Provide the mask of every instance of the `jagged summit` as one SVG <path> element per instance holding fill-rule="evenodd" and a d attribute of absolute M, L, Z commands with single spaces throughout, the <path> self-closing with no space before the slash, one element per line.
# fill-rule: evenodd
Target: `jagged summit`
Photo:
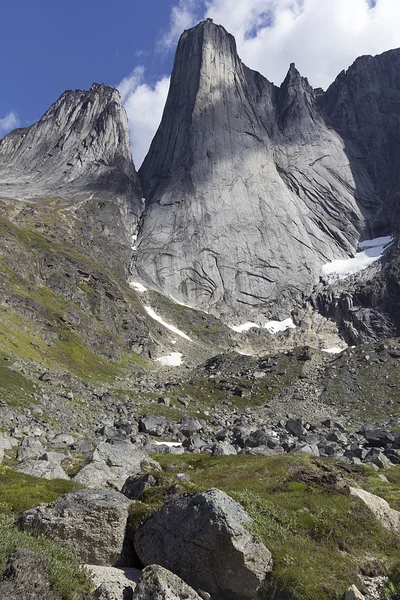
<path fill-rule="evenodd" d="M 97 194 L 101 196 L 122 195 L 135 212 L 140 185 L 134 168 L 129 140 L 127 117 L 117 90 L 103 84 L 94 83 L 89 91 L 75 90 L 66 91 L 46 112 L 40 120 L 30 127 L 13 131 L 0 141 L 0 180 L 1 194 L 10 196 L 67 195 Z"/>
<path fill-rule="evenodd" d="M 147 203 L 137 246 L 136 269 L 149 282 L 182 301 L 222 316 L 227 320 L 286 316 L 310 291 L 318 280 L 322 264 L 354 252 L 359 238 L 371 232 L 380 203 L 367 166 L 357 158 L 357 152 L 332 125 L 319 96 L 292 63 L 280 89 L 243 64 L 238 56 L 234 39 L 222 26 L 206 21 L 183 33 L 178 45 L 168 98 L 161 123 L 139 174 Z"/>

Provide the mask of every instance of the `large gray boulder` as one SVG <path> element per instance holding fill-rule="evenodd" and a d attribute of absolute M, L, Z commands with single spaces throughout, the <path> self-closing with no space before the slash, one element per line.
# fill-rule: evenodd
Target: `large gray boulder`
<path fill-rule="evenodd" d="M 201 600 L 200 596 L 189 586 L 177 576 L 166 569 L 158 565 L 152 565 L 147 567 L 143 570 L 141 578 L 133 594 L 133 600 Z"/>
<path fill-rule="evenodd" d="M 160 469 L 160 465 L 141 450 L 138 450 L 132 443 L 123 441 L 111 443 L 103 442 L 91 453 L 82 466 L 75 477 L 77 482 L 86 487 L 96 488 L 109 486 L 120 491 L 128 477 L 139 474 L 146 466 Z"/>
<path fill-rule="evenodd" d="M 165 504 L 161 510 L 137 529 L 134 539 L 135 550 L 144 565 L 158 564 L 172 571 L 195 589 L 202 589 L 209 593 L 213 599 L 250 600 L 254 598 L 267 573 L 272 569 L 271 553 L 263 544 L 257 541 L 247 528 L 253 521 L 240 504 L 218 489 L 211 489 L 200 493 L 183 495 Z"/>
<path fill-rule="evenodd" d="M 127 498 L 118 492 L 111 490 L 82 489 L 64 495 L 53 502 L 27 511 L 21 516 L 21 525 L 24 530 L 42 534 L 63 545 L 73 548 L 80 562 L 97 565 L 112 566 L 116 564 L 123 551 L 126 527 L 130 502 Z"/>
<path fill-rule="evenodd" d="M 38 459 L 26 459 L 17 465 L 14 470 L 25 474 L 42 478 L 49 480 L 57 479 L 66 480 L 70 479 L 61 466 L 61 465 L 54 462 Z"/>

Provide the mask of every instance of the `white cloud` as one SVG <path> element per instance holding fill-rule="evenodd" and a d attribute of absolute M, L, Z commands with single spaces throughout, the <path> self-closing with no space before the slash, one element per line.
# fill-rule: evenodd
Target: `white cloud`
<path fill-rule="evenodd" d="M 376 54 L 400 45 L 400 4 L 399 0 L 379 0 L 375 3 L 370 0 L 242 0 L 234 4 L 229 0 L 207 0 L 205 16 L 213 18 L 215 22 L 220 23 L 236 37 L 239 53 L 243 61 L 250 67 L 259 71 L 276 84 L 280 84 L 285 76 L 290 62 L 295 62 L 302 74 L 308 77 L 312 85 L 326 87 L 333 81 L 340 71 L 350 66 L 357 56 L 364 54 Z"/>
<path fill-rule="evenodd" d="M 183 30 L 192 26 L 199 20 L 210 17 L 223 26 L 236 37 L 239 54 L 246 65 L 258 71 L 278 85 L 283 81 L 291 62 L 295 62 L 302 75 L 306 76 L 314 87 L 327 87 L 343 69 L 348 68 L 357 57 L 364 54 L 378 54 L 386 50 L 400 46 L 400 0 L 235 0 L 179 0 L 171 11 L 169 27 L 162 37 L 159 46 L 165 51 L 174 46 Z M 119 85 L 129 117 L 134 158 L 139 166 L 147 151 L 160 121 L 169 85 L 168 76 L 151 85 L 146 84 L 144 69 L 139 67 Z"/>
<path fill-rule="evenodd" d="M 145 72 L 144 67 L 138 67 L 118 85 L 122 101 L 127 112 L 129 123 L 131 140 L 133 155 L 136 167 L 139 168 L 143 160 L 149 149 L 152 139 L 161 120 L 162 114 L 167 96 L 169 87 L 169 77 L 163 77 L 152 86 L 144 82 Z"/>
<path fill-rule="evenodd" d="M 5 117 L 0 119 L 0 137 L 2 137 L 6 134 L 20 125 L 20 121 L 17 114 L 13 110 L 12 112 L 7 113 Z"/>
<path fill-rule="evenodd" d="M 160 47 L 170 49 L 174 47 L 183 31 L 195 25 L 198 20 L 198 8 L 202 6 L 203 2 L 200 0 L 179 0 L 179 3 L 173 7 L 171 11 L 169 28 L 162 37 L 160 43 Z"/>

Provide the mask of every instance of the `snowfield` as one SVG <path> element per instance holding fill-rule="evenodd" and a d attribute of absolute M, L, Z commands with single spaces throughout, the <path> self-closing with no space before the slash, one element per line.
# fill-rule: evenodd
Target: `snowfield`
<path fill-rule="evenodd" d="M 263 328 L 267 329 L 270 333 L 274 335 L 277 333 L 284 332 L 288 329 L 292 329 L 296 328 L 296 326 L 291 318 L 289 318 L 282 321 L 270 321 L 264 324 Z M 237 326 L 229 326 L 233 331 L 240 333 L 246 332 L 253 328 L 260 328 L 260 325 L 253 322 L 247 322 Z"/>
<path fill-rule="evenodd" d="M 362 241 L 358 246 L 358 251 L 354 258 L 336 260 L 326 264 L 322 268 L 322 278 L 325 284 L 330 284 L 355 274 L 363 270 L 381 258 L 385 250 L 393 241 L 393 237 L 388 236 Z"/>
<path fill-rule="evenodd" d="M 145 286 L 138 282 L 130 282 L 129 285 L 136 291 L 140 293 L 143 293 L 147 291 L 147 289 Z"/>
<path fill-rule="evenodd" d="M 190 337 L 173 325 L 166 322 L 149 306 L 145 306 L 144 308 L 151 318 L 152 318 L 174 333 L 185 339 L 189 341 L 192 341 Z"/>
<path fill-rule="evenodd" d="M 155 360 L 157 360 L 163 366 L 181 366 L 182 364 L 182 353 L 172 353 L 169 355 L 161 357 Z"/>

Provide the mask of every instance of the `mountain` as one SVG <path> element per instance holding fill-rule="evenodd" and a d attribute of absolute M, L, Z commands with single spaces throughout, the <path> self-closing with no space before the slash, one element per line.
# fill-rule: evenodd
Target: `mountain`
<path fill-rule="evenodd" d="M 94 84 L 89 91 L 66 91 L 46 112 L 38 122 L 29 127 L 13 131 L 0 141 L 0 196 L 5 197 L 35 200 L 39 198 L 62 197 L 74 200 L 74 205 L 83 218 L 91 220 L 96 230 L 107 230 L 118 246 L 124 245 L 130 250 L 132 235 L 135 231 L 142 205 L 140 183 L 134 167 L 130 145 L 127 118 L 121 103 L 118 91 L 105 85 Z M 93 199 L 103 202 L 97 206 Z"/>
<path fill-rule="evenodd" d="M 359 240 L 392 233 L 399 184 L 397 164 L 400 147 L 398 143 L 400 82 L 398 75 L 400 51 L 393 51 L 377 57 L 362 57 L 325 92 L 313 89 L 292 64 L 282 85 L 278 87 L 244 65 L 238 56 L 234 39 L 224 28 L 208 20 L 183 33 L 178 45 L 169 93 L 162 120 L 147 156 L 139 172 L 146 204 L 140 227 L 134 265 L 137 273 L 151 285 L 186 303 L 221 317 L 228 323 L 251 321 L 262 323 L 267 318 L 285 318 L 308 297 L 319 278 L 323 264 L 355 254 Z"/>

